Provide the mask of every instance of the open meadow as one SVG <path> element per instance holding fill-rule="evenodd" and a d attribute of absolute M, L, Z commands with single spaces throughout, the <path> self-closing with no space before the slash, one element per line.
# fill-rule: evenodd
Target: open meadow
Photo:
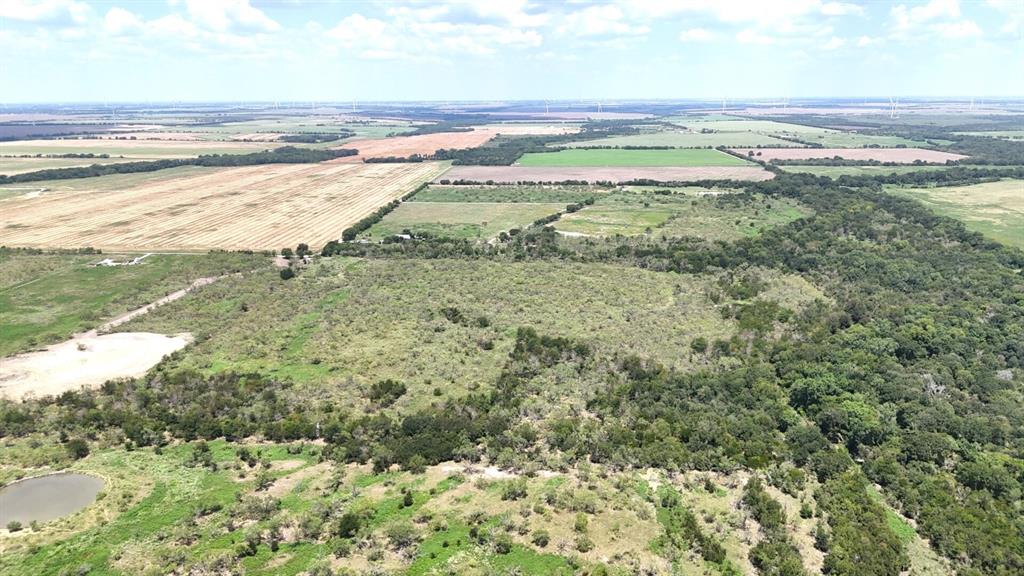
<path fill-rule="evenodd" d="M 966 159 L 965 155 L 918 148 L 788 148 L 766 149 L 737 148 L 730 151 L 762 161 L 783 160 L 827 159 L 838 157 L 847 160 L 888 162 L 908 164 L 916 162 L 942 163 Z"/>
<path fill-rule="evenodd" d="M 514 184 L 524 182 L 560 182 L 564 181 L 621 183 L 641 179 L 662 182 L 680 182 L 706 180 L 734 180 L 761 181 L 773 178 L 774 174 L 754 165 L 738 166 L 662 167 L 583 167 L 529 166 L 516 165 L 512 166 L 454 166 L 434 181 L 465 181 L 477 183 L 495 183 Z"/>
<path fill-rule="evenodd" d="M 388 214 L 365 233 L 364 238 L 378 241 L 397 234 L 411 234 L 418 236 L 448 237 L 487 241 L 504 231 L 527 227 L 535 221 L 563 210 L 566 205 L 557 203 L 503 202 L 455 202 L 420 201 L 404 203 Z"/>
<path fill-rule="evenodd" d="M 937 213 L 962 220 L 969 229 L 979 232 L 992 239 L 1024 249 L 1024 180 L 1005 179 L 999 181 L 963 186 L 948 186 L 924 188 L 885 186 L 888 192 L 917 199 Z"/>
<path fill-rule="evenodd" d="M 702 133 L 698 131 L 663 130 L 633 135 L 620 136 L 569 143 L 568 146 L 573 148 L 603 146 L 619 147 L 632 146 L 663 146 L 685 148 L 699 148 L 725 146 L 734 147 L 744 146 L 799 147 L 803 145 L 756 132 L 724 132 Z"/>
<path fill-rule="evenodd" d="M 20 156 L 78 154 L 106 154 L 112 157 L 136 160 L 147 160 L 173 158 L 188 158 L 206 154 L 244 154 L 274 148 L 280 145 L 269 142 L 209 141 L 177 140 L 124 140 L 92 138 L 88 139 L 68 139 L 5 141 L 0 141 L 0 156 Z"/>
<path fill-rule="evenodd" d="M 76 333 L 95 328 L 102 322 L 187 286 L 198 279 L 269 266 L 269 259 L 261 256 L 226 253 L 203 255 L 152 255 L 133 266 L 91 266 L 106 257 L 121 261 L 129 257 L 114 254 L 92 255 L 27 255 L 14 251 L 0 252 L 0 323 L 4 327 L 0 334 L 0 358 L 67 338 Z"/>
<path fill-rule="evenodd" d="M 517 161 L 516 166 L 531 167 L 719 167 L 750 166 L 748 162 L 716 150 L 698 149 L 681 149 L 625 150 L 603 149 L 573 149 L 546 153 L 526 153 Z"/>
<path fill-rule="evenodd" d="M 50 169 L 89 166 L 95 164 L 104 165 L 134 161 L 134 158 L 72 158 L 34 157 L 0 156 L 0 175 L 12 175 Z"/>
<path fill-rule="evenodd" d="M 443 172 L 447 163 L 426 162 L 413 164 L 281 164 L 207 170 L 197 174 L 157 178 L 134 187 L 103 189 L 103 177 L 83 179 L 83 187 L 71 192 L 57 190 L 5 199 L 0 219 L 0 245 L 40 247 L 90 247 L 115 250 L 275 249 L 305 243 L 316 247 L 339 237 L 344 229 L 381 206 L 404 195 Z"/>

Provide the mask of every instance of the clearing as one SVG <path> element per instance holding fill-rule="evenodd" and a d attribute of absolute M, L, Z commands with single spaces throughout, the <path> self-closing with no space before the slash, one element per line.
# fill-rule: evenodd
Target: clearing
<path fill-rule="evenodd" d="M 613 188 L 590 186 L 535 185 L 511 186 L 507 185 L 477 186 L 458 186 L 433 184 L 414 196 L 409 202 L 490 202 L 513 203 L 521 202 L 566 204 L 582 202 L 590 198 L 609 193 Z"/>
<path fill-rule="evenodd" d="M 170 158 L 188 158 L 206 154 L 242 154 L 260 151 L 278 147 L 285 144 L 260 142 L 214 141 L 156 140 L 119 140 L 94 138 L 96 139 L 64 139 L 8 141 L 0 142 L 0 156 L 45 155 L 56 155 L 74 153 L 108 154 L 112 157 L 120 157 L 136 160 L 146 160 Z"/>
<path fill-rule="evenodd" d="M 490 129 L 476 128 L 470 131 L 456 132 L 445 132 L 408 136 L 397 136 L 389 138 L 356 140 L 350 140 L 333 148 L 355 149 L 359 150 L 359 155 L 340 158 L 330 162 L 341 163 L 361 162 L 365 158 L 424 156 L 430 156 L 440 149 L 457 149 L 472 148 L 482 145 L 496 136 L 497 132 Z"/>
<path fill-rule="evenodd" d="M 191 340 L 191 334 L 185 333 L 169 336 L 152 333 L 121 333 L 100 335 L 90 333 L 75 337 L 65 342 L 52 345 L 41 351 L 31 352 L 5 358 L 0 369 L 0 396 L 13 399 L 58 395 L 66 391 L 98 386 L 111 379 L 142 376 L 165 356 L 186 346 Z"/>
<path fill-rule="evenodd" d="M 928 165 L 918 166 L 913 165 L 895 166 L 879 166 L 875 165 L 861 166 L 828 166 L 806 165 L 787 165 L 779 166 L 784 172 L 801 173 L 807 173 L 819 176 L 824 176 L 835 178 L 842 176 L 864 176 L 897 175 L 926 171 L 938 171 L 949 170 L 949 166 L 932 166 Z"/>
<path fill-rule="evenodd" d="M 907 188 L 896 186 L 885 186 L 888 192 L 911 197 L 919 200 L 937 213 L 962 220 L 969 229 L 982 233 L 995 240 L 1011 245 L 1024 248 L 1024 180 L 1005 179 L 1000 181 L 964 186 L 957 186 L 922 188 Z"/>
<path fill-rule="evenodd" d="M 517 162 L 516 166 L 533 167 L 678 167 L 750 166 L 748 162 L 717 150 L 699 149 L 681 149 L 627 150 L 605 149 L 571 149 L 556 152 L 524 154 Z"/>
<path fill-rule="evenodd" d="M 904 163 L 922 162 L 941 163 L 961 160 L 968 157 L 963 155 L 918 148 L 785 148 L 765 149 L 735 148 L 732 152 L 764 161 L 781 160 L 828 159 L 837 157 L 847 160 Z"/>
<path fill-rule="evenodd" d="M 472 202 L 405 202 L 391 212 L 380 222 L 371 227 L 365 234 L 367 238 L 380 239 L 409 231 L 418 236 L 425 235 L 484 240 L 488 240 L 509 229 L 526 227 L 536 220 L 563 210 L 566 204 L 552 203 L 505 203 L 476 201 Z"/>
<path fill-rule="evenodd" d="M 776 138 L 765 134 L 753 132 L 720 132 L 706 133 L 677 130 L 675 131 L 659 131 L 641 134 L 622 136 L 568 143 L 564 145 L 571 148 L 599 146 L 611 146 L 615 147 L 634 146 L 664 146 L 686 148 L 699 148 L 723 146 L 791 146 L 798 147 L 803 145 Z"/>
<path fill-rule="evenodd" d="M 113 250 L 275 249 L 304 242 L 314 247 L 338 238 L 346 227 L 443 172 L 448 163 L 427 162 L 400 164 L 325 163 L 319 164 L 279 164 L 208 170 L 197 174 L 159 179 L 124 189 L 104 190 L 103 177 L 84 179 L 75 192 L 52 191 L 33 198 L 25 196 L 6 200 L 0 220 L 0 245 L 38 247 L 90 247 Z"/>
<path fill-rule="evenodd" d="M 103 165 L 134 161 L 128 158 L 78 158 L 26 157 L 0 156 L 0 175 L 13 175 L 49 169 L 90 166 L 96 164 Z"/>
<path fill-rule="evenodd" d="M 755 165 L 733 166 L 670 167 L 582 167 L 526 166 L 516 165 L 512 166 L 454 166 L 444 174 L 444 179 L 453 182 L 463 181 L 483 183 L 556 182 L 568 181 L 617 183 L 643 179 L 661 182 L 674 182 L 708 180 L 736 180 L 759 181 L 772 179 L 775 175 Z"/>
<path fill-rule="evenodd" d="M 112 254 L 91 255 L 25 254 L 15 251 L 0 252 L 0 349 L 0 357 L 68 339 L 73 334 L 96 328 L 104 322 L 173 293 L 202 279 L 269 266 L 268 258 L 256 255 L 232 253 L 218 253 L 199 255 L 152 255 L 133 266 L 91 266 L 105 257 L 123 262 L 129 256 Z"/>

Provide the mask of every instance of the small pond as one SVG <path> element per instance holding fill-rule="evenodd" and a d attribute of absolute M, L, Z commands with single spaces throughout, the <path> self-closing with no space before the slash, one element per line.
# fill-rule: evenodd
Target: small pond
<path fill-rule="evenodd" d="M 98 477 L 75 473 L 62 473 L 26 479 L 10 484 L 0 489 L 0 528 L 12 521 L 17 521 L 26 526 L 33 521 L 44 522 L 60 518 L 78 511 L 93 503 L 104 485 L 104 481 Z"/>

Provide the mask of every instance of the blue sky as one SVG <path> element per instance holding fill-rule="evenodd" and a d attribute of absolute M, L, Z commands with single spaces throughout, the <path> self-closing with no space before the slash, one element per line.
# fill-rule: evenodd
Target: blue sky
<path fill-rule="evenodd" d="M 1024 0 L 867 2 L 814 0 L 666 0 L 533 2 L 528 0 L 471 0 L 441 3 L 352 1 L 166 0 L 134 1 L 0 0 L 0 102 L 280 100 L 452 100 L 800 97 L 931 96 L 1024 96 Z"/>

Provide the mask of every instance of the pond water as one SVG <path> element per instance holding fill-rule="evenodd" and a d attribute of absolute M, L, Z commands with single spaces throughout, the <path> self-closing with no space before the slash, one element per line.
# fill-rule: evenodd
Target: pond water
<path fill-rule="evenodd" d="M 74 473 L 63 473 L 27 479 L 13 483 L 0 490 L 0 527 L 6 526 L 8 522 L 17 521 L 26 526 L 33 521 L 43 522 L 56 519 L 78 511 L 93 503 L 104 485 L 104 481 L 98 477 Z"/>

